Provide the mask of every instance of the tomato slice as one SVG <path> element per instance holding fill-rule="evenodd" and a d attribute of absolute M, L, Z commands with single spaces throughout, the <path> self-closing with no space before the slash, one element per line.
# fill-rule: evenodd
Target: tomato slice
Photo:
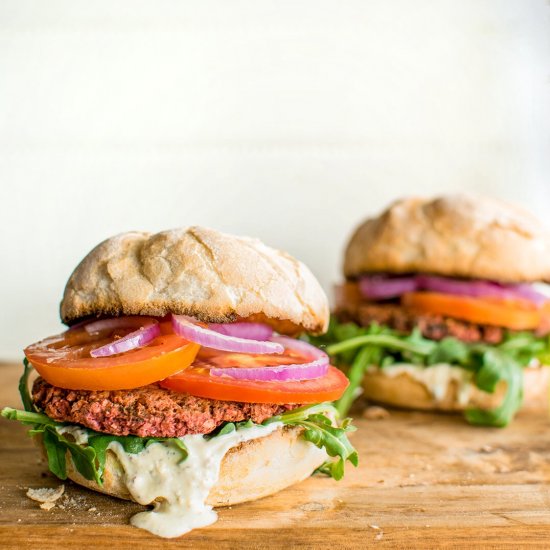
<path fill-rule="evenodd" d="M 91 358 L 90 351 L 134 330 L 136 326 L 103 330 L 90 334 L 82 327 L 71 329 L 59 335 L 52 336 L 27 347 L 24 352 L 28 360 L 43 378 L 52 385 L 67 389 L 96 390 L 113 390 L 137 388 L 163 379 L 190 366 L 201 347 L 197 344 L 189 342 L 172 333 L 170 323 L 163 322 L 160 326 L 161 334 L 146 346 L 108 357 Z"/>
<path fill-rule="evenodd" d="M 295 363 L 297 355 L 295 351 L 286 350 L 282 355 L 254 355 L 219 352 L 202 348 L 193 366 L 160 382 L 162 387 L 176 391 L 188 393 L 195 396 L 225 401 L 282 404 L 298 403 L 303 404 L 333 401 L 340 398 L 349 383 L 345 375 L 331 365 L 327 374 L 321 378 L 299 381 L 271 382 L 233 379 L 226 377 L 212 377 L 209 373 L 210 366 L 225 367 L 242 365 L 248 367 L 256 365 L 260 368 L 266 365 L 281 365 Z M 305 363 L 310 360 L 301 356 L 300 360 Z"/>
<path fill-rule="evenodd" d="M 491 298 L 476 298 L 432 292 L 411 292 L 403 295 L 401 299 L 402 305 L 421 312 L 432 313 L 469 321 L 474 323 L 494 325 L 516 330 L 529 330 L 536 329 L 542 322 L 542 311 L 533 304 L 525 300 L 511 300 Z"/>
<path fill-rule="evenodd" d="M 230 352 L 226 352 L 210 348 L 202 347 L 193 363 L 193 367 L 203 367 L 208 368 L 213 367 L 220 368 L 243 367 L 247 368 L 271 366 L 275 366 L 306 363 L 313 359 L 304 355 L 297 350 L 285 348 L 282 354 L 257 354 Z"/>

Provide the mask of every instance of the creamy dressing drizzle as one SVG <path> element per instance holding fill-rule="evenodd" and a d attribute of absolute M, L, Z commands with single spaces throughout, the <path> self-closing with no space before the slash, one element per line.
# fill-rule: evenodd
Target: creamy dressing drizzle
<path fill-rule="evenodd" d="M 74 439 L 76 443 L 80 445 L 87 444 L 88 440 L 88 433 L 86 429 L 77 426 L 71 425 L 66 426 L 60 426 L 56 427 L 56 431 L 61 435 L 67 434 L 71 435 Z"/>
<path fill-rule="evenodd" d="M 190 435 L 180 438 L 187 448 L 188 456 L 183 461 L 181 452 L 169 444 L 157 442 L 151 444 L 141 452 L 136 454 L 126 453 L 119 442 L 111 442 L 107 448 L 115 453 L 125 472 L 125 484 L 134 499 L 141 504 L 146 505 L 156 501 L 154 510 L 138 513 L 131 518 L 131 523 L 156 535 L 167 538 L 178 537 L 196 528 L 208 526 L 216 521 L 217 515 L 211 506 L 205 503 L 210 491 L 219 478 L 221 462 L 228 451 L 242 442 L 267 436 L 284 424 L 277 422 L 264 426 L 257 426 L 239 429 L 230 433 L 206 439 L 201 435 Z"/>
<path fill-rule="evenodd" d="M 398 363 L 387 366 L 380 370 L 385 376 L 392 377 L 405 373 L 426 387 L 436 401 L 441 401 L 445 398 L 449 384 L 454 380 L 458 386 L 458 400 L 459 404 L 464 406 L 468 404 L 473 387 L 472 379 L 473 381 L 472 373 L 462 368 L 445 363 L 434 364 L 428 367 L 404 363 Z M 378 366 L 369 367 L 368 372 L 378 372 Z"/>

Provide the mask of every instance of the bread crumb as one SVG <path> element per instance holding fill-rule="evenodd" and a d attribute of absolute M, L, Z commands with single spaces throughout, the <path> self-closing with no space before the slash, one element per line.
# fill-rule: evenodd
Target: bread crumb
<path fill-rule="evenodd" d="M 492 446 L 485 444 L 487 445 L 483 445 L 479 450 L 479 452 L 484 453 L 491 453 L 495 450 L 494 449 Z"/>
<path fill-rule="evenodd" d="M 378 532 L 375 537 L 374 540 L 381 540 L 383 537 L 383 532 L 380 526 L 373 524 L 372 524 L 368 526 L 370 527 L 370 528 Z"/>
<path fill-rule="evenodd" d="M 88 512 L 94 512 L 98 509 L 96 507 L 92 507 L 88 509 Z"/>
<path fill-rule="evenodd" d="M 56 488 L 42 488 L 36 489 L 28 488 L 26 495 L 29 498 L 35 501 L 43 503 L 52 503 L 59 499 L 63 495 L 64 491 L 64 485 L 61 485 Z"/>
<path fill-rule="evenodd" d="M 326 506 L 319 502 L 310 502 L 299 506 L 299 509 L 306 512 L 318 511 L 322 511 L 326 509 Z"/>
<path fill-rule="evenodd" d="M 53 508 L 55 507 L 55 503 L 51 501 L 47 501 L 40 504 L 40 508 L 44 510 L 49 511 Z"/>
<path fill-rule="evenodd" d="M 369 406 L 363 413 L 363 418 L 370 420 L 380 420 L 388 418 L 390 415 L 389 411 L 382 407 L 378 406 Z"/>

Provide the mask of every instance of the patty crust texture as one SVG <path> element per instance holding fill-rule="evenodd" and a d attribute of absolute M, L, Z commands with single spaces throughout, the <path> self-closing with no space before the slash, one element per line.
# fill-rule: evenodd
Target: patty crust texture
<path fill-rule="evenodd" d="M 409 333 L 417 326 L 424 337 L 433 340 L 440 340 L 446 337 L 454 337 L 466 343 L 484 342 L 493 345 L 501 342 L 506 334 L 506 329 L 497 326 L 477 324 L 441 315 L 414 312 L 397 304 L 385 304 L 363 303 L 351 309 L 342 309 L 336 312 L 338 319 L 343 322 L 352 321 L 366 327 L 375 322 L 389 327 L 403 333 Z"/>
<path fill-rule="evenodd" d="M 238 422 L 250 419 L 257 424 L 269 418 L 301 406 L 297 404 L 284 404 L 246 403 L 206 399 L 172 391 L 153 384 L 144 387 L 128 390 L 96 391 L 63 389 L 50 384 L 39 377 L 33 384 L 32 395 L 35 405 L 51 418 L 57 421 L 79 424 L 96 431 L 116 435 L 136 435 L 142 437 L 179 437 L 191 434 L 208 434 L 225 422 Z"/>

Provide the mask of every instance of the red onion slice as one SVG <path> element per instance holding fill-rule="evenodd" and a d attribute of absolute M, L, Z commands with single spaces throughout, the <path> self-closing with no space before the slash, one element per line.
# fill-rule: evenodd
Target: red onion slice
<path fill-rule="evenodd" d="M 307 363 L 271 366 L 254 367 L 250 368 L 246 367 L 233 367 L 219 368 L 215 367 L 210 369 L 211 376 L 221 377 L 225 376 L 233 379 L 263 381 L 292 381 L 309 380 L 322 377 L 327 374 L 329 366 L 329 359 L 326 353 L 311 345 L 305 342 L 282 336 L 275 336 L 270 339 L 280 344 L 289 349 L 293 349 L 312 357 L 313 360 Z"/>
<path fill-rule="evenodd" d="M 181 315 L 172 315 L 172 325 L 175 333 L 189 341 L 197 343 L 206 347 L 223 351 L 227 351 L 256 354 L 279 354 L 284 351 L 284 347 L 279 343 L 268 341 L 260 341 L 252 339 L 242 338 L 227 335 L 198 325 L 194 319 Z"/>
<path fill-rule="evenodd" d="M 66 332 L 72 332 L 79 329 L 84 327 L 89 324 L 93 322 L 90 318 L 83 320 L 69 326 L 69 327 Z"/>
<path fill-rule="evenodd" d="M 526 283 L 514 284 L 508 284 L 485 280 L 469 280 L 420 274 L 415 276 L 403 277 L 396 277 L 385 275 L 362 276 L 359 280 L 359 288 L 362 295 L 367 299 L 380 300 L 398 297 L 407 292 L 412 292 L 418 290 L 426 290 L 448 294 L 476 297 L 494 297 L 504 299 L 521 299 L 528 300 L 540 306 L 548 300 L 547 296 L 534 289 L 532 285 Z"/>
<path fill-rule="evenodd" d="M 153 321 L 145 324 L 137 330 L 132 332 L 121 338 L 117 339 L 110 343 L 90 351 L 90 355 L 95 358 L 100 357 L 106 357 L 122 353 L 141 347 L 145 346 L 161 334 L 160 327 L 157 321 Z M 125 318 L 115 319 L 120 322 L 116 326 L 108 327 L 111 328 L 129 327 L 121 323 Z M 104 325 L 100 330 L 107 330 L 107 326 Z"/>
<path fill-rule="evenodd" d="M 527 299 L 540 307 L 548 298 L 534 289 L 528 284 L 507 284 L 484 280 L 461 280 L 444 277 L 425 275 L 417 275 L 418 288 L 424 290 L 429 290 L 448 294 L 469 296 L 474 297 L 493 297 L 503 299 Z"/>
<path fill-rule="evenodd" d="M 414 276 L 400 277 L 391 277 L 383 275 L 362 276 L 359 281 L 359 287 L 363 296 L 369 299 L 379 300 L 397 297 L 407 292 L 411 292 L 417 289 L 416 279 Z"/>
<path fill-rule="evenodd" d="M 489 281 L 481 280 L 460 280 L 451 278 L 427 275 L 418 275 L 416 279 L 418 284 L 418 288 L 422 290 L 427 290 L 449 294 L 476 297 L 496 297 L 503 298 L 510 297 L 508 292 L 505 287 Z"/>
<path fill-rule="evenodd" d="M 83 325 L 84 330 L 89 334 L 109 330 L 113 330 L 121 328 L 134 328 L 138 329 L 147 325 L 159 322 L 154 317 L 144 316 L 136 316 L 129 316 L 106 318 L 93 321 L 89 321 Z"/>
<path fill-rule="evenodd" d="M 547 295 L 537 290 L 531 285 L 527 283 L 522 283 L 520 284 L 513 285 L 515 291 L 519 296 L 531 301 L 534 302 L 537 306 L 541 306 L 550 299 Z"/>
<path fill-rule="evenodd" d="M 273 329 L 268 325 L 262 323 L 244 322 L 222 324 L 212 323 L 208 325 L 210 329 L 218 333 L 234 337 L 242 338 L 259 341 L 264 341 L 269 339 L 273 334 Z"/>

